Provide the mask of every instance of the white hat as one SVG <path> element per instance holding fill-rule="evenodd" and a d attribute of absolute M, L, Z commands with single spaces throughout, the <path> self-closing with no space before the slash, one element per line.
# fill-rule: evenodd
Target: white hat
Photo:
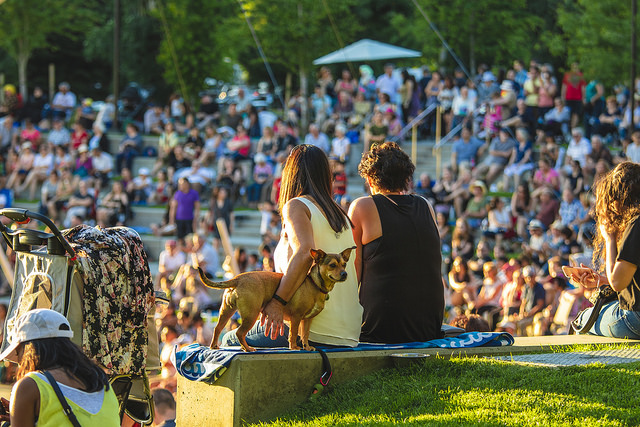
<path fill-rule="evenodd" d="M 150 174 L 150 173 L 149 169 L 145 167 L 141 167 L 138 171 L 139 176 L 140 175 L 149 176 Z"/>
<path fill-rule="evenodd" d="M 487 71 L 483 73 L 482 78 L 482 82 L 491 82 L 496 81 L 496 78 L 494 74 L 490 71 Z"/>
<path fill-rule="evenodd" d="M 67 319 L 61 314 L 53 310 L 47 309 L 34 309 L 24 314 L 17 320 L 9 337 L 10 346 L 0 355 L 0 360 L 9 360 L 17 363 L 16 351 L 17 347 L 22 343 L 33 340 L 48 338 L 58 338 L 62 337 L 73 338 L 73 332 Z"/>

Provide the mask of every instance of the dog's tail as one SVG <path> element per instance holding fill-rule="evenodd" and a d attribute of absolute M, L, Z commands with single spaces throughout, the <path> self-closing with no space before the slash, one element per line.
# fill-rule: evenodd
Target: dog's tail
<path fill-rule="evenodd" d="M 199 274 L 200 278 L 204 284 L 208 287 L 218 289 L 223 289 L 233 287 L 236 285 L 231 281 L 221 282 L 217 282 L 213 281 L 206 277 L 205 273 L 203 271 L 200 267 L 197 267 Z"/>

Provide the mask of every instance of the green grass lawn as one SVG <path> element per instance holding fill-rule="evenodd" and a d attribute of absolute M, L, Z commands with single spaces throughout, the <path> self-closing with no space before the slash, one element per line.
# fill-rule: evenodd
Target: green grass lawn
<path fill-rule="evenodd" d="M 640 362 L 620 365 L 593 364 L 588 366 L 553 368 L 526 366 L 477 358 L 456 358 L 449 360 L 439 358 L 417 365 L 381 371 L 347 384 L 336 386 L 313 402 L 308 402 L 273 422 L 256 424 L 274 426 L 352 426 L 381 425 L 520 426 L 554 426 L 561 425 L 584 426 L 598 425 L 617 426 L 640 425 Z"/>

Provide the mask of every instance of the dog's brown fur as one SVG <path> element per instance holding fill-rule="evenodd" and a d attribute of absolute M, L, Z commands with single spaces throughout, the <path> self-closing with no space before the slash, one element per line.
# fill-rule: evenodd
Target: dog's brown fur
<path fill-rule="evenodd" d="M 304 281 L 296 291 L 284 308 L 284 318 L 289 321 L 289 348 L 293 350 L 300 349 L 297 340 L 299 330 L 304 350 L 314 350 L 308 343 L 311 319 L 323 310 L 328 291 L 332 290 L 336 282 L 345 281 L 347 277 L 346 266 L 353 248 L 349 248 L 338 254 L 327 254 L 321 250 L 310 250 L 314 263 Z M 210 348 L 218 348 L 218 340 L 223 329 L 236 311 L 240 313 L 243 321 L 236 333 L 243 351 L 256 351 L 246 343 L 246 335 L 253 326 L 265 305 L 271 300 L 279 285 L 283 274 L 279 273 L 259 271 L 243 273 L 226 282 L 213 282 L 204 275 L 203 271 L 199 269 L 200 277 L 205 285 L 212 288 L 225 289 L 219 314 L 219 318 Z"/>

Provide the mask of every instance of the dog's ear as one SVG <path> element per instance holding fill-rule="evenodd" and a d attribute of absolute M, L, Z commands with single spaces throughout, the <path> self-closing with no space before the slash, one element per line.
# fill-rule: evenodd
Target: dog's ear
<path fill-rule="evenodd" d="M 354 247 L 349 248 L 344 250 L 341 254 L 342 258 L 346 261 L 348 261 L 350 257 L 352 249 L 356 249 L 355 245 Z"/>
<path fill-rule="evenodd" d="M 310 249 L 310 253 L 312 257 L 315 262 L 318 262 L 326 256 L 326 253 L 320 249 Z"/>

